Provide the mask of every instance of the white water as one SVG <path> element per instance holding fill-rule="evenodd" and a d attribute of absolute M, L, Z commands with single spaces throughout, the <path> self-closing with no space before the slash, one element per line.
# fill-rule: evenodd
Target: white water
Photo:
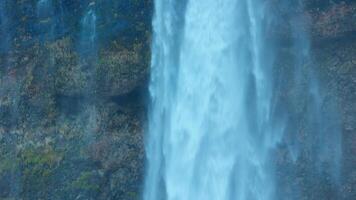
<path fill-rule="evenodd" d="M 153 24 L 154 36 L 153 41 L 150 92 L 151 100 L 149 115 L 149 126 L 146 144 L 147 170 L 143 199 L 152 200 L 264 200 L 312 198 L 311 194 L 322 194 L 324 190 L 304 188 L 306 184 L 325 186 L 338 190 L 337 178 L 339 174 L 341 145 L 336 111 L 326 104 L 313 69 L 303 69 L 306 62 L 311 62 L 307 32 L 292 24 L 293 64 L 289 66 L 291 75 L 275 73 L 274 59 L 278 56 L 276 42 L 267 36 L 267 31 L 273 29 L 274 13 L 270 13 L 264 0 L 155 0 L 155 14 Z M 293 90 L 295 97 L 282 98 L 278 90 L 289 82 L 295 83 L 288 90 Z M 304 23 L 301 16 L 287 11 L 287 15 L 293 20 Z M 276 163 L 284 149 L 289 152 L 283 163 Z M 302 183 L 297 181 L 299 171 L 304 173 Z M 306 109 L 302 114 L 299 109 Z M 289 1 L 283 1 L 287 6 Z M 330 179 L 324 180 L 327 175 Z"/>
<path fill-rule="evenodd" d="M 172 200 L 183 200 L 266 199 L 273 199 L 274 181 L 270 173 L 271 167 L 268 161 L 270 151 L 280 139 L 284 126 L 273 126 L 271 122 L 271 90 L 269 70 L 273 59 L 264 37 L 265 13 L 262 2 L 255 0 L 200 0 L 188 1 L 186 5 L 182 2 L 162 0 L 156 0 L 155 3 L 154 38 L 152 72 L 150 92 L 152 100 L 147 148 L 148 166 L 144 199 L 149 200 L 167 199 Z"/>

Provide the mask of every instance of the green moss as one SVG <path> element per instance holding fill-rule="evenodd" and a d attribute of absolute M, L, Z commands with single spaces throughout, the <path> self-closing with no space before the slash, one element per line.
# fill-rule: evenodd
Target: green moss
<path fill-rule="evenodd" d="M 6 157 L 0 160 L 0 174 L 11 171 L 15 170 L 17 165 L 17 161 L 15 158 L 15 160 L 10 157 L 11 156 L 6 156 Z"/>
<path fill-rule="evenodd" d="M 82 172 L 78 178 L 74 181 L 72 183 L 72 187 L 76 189 L 91 191 L 97 191 L 101 188 L 96 184 L 95 183 L 96 175 L 94 172 L 90 172 L 86 171 L 84 172 Z"/>
<path fill-rule="evenodd" d="M 118 95 L 126 93 L 130 91 L 137 86 L 147 74 L 148 71 L 147 64 L 145 61 L 145 57 L 143 53 L 145 48 L 144 44 L 137 41 L 131 47 L 127 47 L 117 41 L 116 41 L 111 44 L 111 49 L 109 50 L 101 51 L 99 55 L 98 65 L 96 67 L 96 80 L 98 91 L 105 93 L 109 95 Z"/>
<path fill-rule="evenodd" d="M 19 157 L 20 163 L 22 167 L 22 177 L 24 182 L 28 187 L 33 188 L 40 187 L 47 183 L 50 179 L 52 175 L 54 175 L 55 171 L 63 157 L 61 153 L 56 152 L 50 148 L 38 148 L 40 149 L 32 148 L 28 148 L 20 153 Z"/>
<path fill-rule="evenodd" d="M 24 151 L 22 155 L 23 160 L 25 165 L 34 165 L 32 166 L 40 165 L 52 167 L 53 166 L 61 159 L 59 155 L 55 152 L 52 150 L 47 150 L 43 152 L 39 152 L 35 150 L 31 149 L 30 150 Z"/>
<path fill-rule="evenodd" d="M 132 199 L 138 199 L 139 196 L 137 192 L 135 192 L 129 191 L 128 194 L 129 198 Z"/>

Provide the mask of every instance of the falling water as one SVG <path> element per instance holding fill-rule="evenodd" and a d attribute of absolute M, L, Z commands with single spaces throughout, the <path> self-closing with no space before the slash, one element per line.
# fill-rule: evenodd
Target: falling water
<path fill-rule="evenodd" d="M 278 56 L 275 50 L 275 41 L 267 36 L 267 31 L 272 29 L 271 24 L 274 15 L 269 10 L 264 1 L 254 0 L 197 0 L 191 1 L 155 0 L 155 17 L 153 23 L 154 33 L 150 90 L 151 100 L 148 135 L 146 146 L 148 165 L 144 195 L 144 200 L 225 200 L 229 199 L 248 200 L 252 199 L 265 200 L 283 199 L 281 191 L 277 194 L 278 182 L 274 174 L 279 170 L 274 163 L 274 154 L 283 143 L 290 145 L 284 135 L 290 122 L 285 110 L 280 108 L 275 84 L 278 78 L 272 73 L 275 66 L 275 60 Z M 311 74 L 306 84 L 309 90 L 301 91 L 303 98 L 310 99 L 309 106 L 310 110 L 305 116 L 311 125 L 310 132 L 316 131 L 321 122 L 320 99 L 319 90 Z M 294 52 L 307 56 L 295 57 L 295 68 L 301 67 L 300 59 L 308 59 L 308 45 L 296 46 Z M 312 139 L 306 142 L 308 146 L 325 144 L 325 140 Z M 300 36 L 295 38 L 297 44 L 308 39 Z M 316 152 L 315 157 L 326 155 Z M 299 160 L 298 155 L 294 155 L 294 161 Z M 301 149 L 303 144 L 293 145 Z M 315 160 L 316 164 L 324 161 Z M 314 133 L 320 138 L 320 133 Z"/>
<path fill-rule="evenodd" d="M 96 59 L 96 50 L 97 52 L 96 46 L 97 34 L 96 25 L 97 17 L 95 11 L 95 3 L 90 3 L 88 8 L 81 22 L 81 26 L 80 43 L 79 51 L 80 51 L 82 58 L 91 58 L 95 57 Z"/>
<path fill-rule="evenodd" d="M 81 22 L 81 29 L 79 37 L 79 46 L 78 50 L 80 57 L 80 65 L 82 66 L 83 70 L 87 72 L 88 81 L 86 95 L 91 99 L 92 92 L 95 91 L 95 73 L 97 62 L 98 55 L 97 54 L 97 18 L 95 10 L 95 3 L 90 3 L 83 16 Z"/>
<path fill-rule="evenodd" d="M 97 18 L 95 10 L 95 2 L 90 2 L 88 7 L 81 21 L 81 29 L 79 41 L 79 46 L 80 64 L 86 73 L 87 81 L 86 88 L 84 92 L 84 103 L 89 105 L 88 112 L 82 114 L 86 116 L 86 136 L 85 140 L 90 143 L 93 139 L 94 134 L 97 124 L 97 111 L 95 103 L 96 99 L 95 93 L 96 89 L 96 67 L 98 59 L 97 50 Z"/>
<path fill-rule="evenodd" d="M 153 104 L 150 126 L 150 138 L 147 147 L 149 166 L 145 199 L 163 199 L 161 187 L 164 183 L 166 194 L 165 199 L 235 199 L 272 199 L 273 180 L 270 176 L 270 167 L 267 161 L 269 151 L 280 138 L 283 127 L 273 127 L 270 122 L 271 116 L 271 91 L 269 70 L 273 56 L 266 51 L 266 41 L 263 36 L 264 10 L 259 1 L 227 1 L 206 0 L 202 1 L 189 1 L 181 13 L 174 13 L 177 2 L 156 1 L 156 17 L 154 22 L 155 36 L 153 55 L 151 92 Z M 175 43 L 177 31 L 182 35 L 179 42 Z M 185 20 L 181 27 L 175 25 L 175 21 Z"/>

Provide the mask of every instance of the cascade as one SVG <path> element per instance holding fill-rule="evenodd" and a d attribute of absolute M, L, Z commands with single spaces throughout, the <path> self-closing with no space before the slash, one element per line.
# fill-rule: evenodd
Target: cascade
<path fill-rule="evenodd" d="M 94 132 L 97 124 L 97 111 L 95 103 L 96 101 L 96 97 L 95 93 L 96 89 L 96 69 L 98 60 L 97 49 L 97 18 L 95 10 L 95 2 L 90 2 L 88 7 L 81 21 L 81 29 L 79 41 L 79 49 L 80 61 L 83 68 L 86 71 L 87 83 L 84 93 L 85 98 L 83 103 L 89 103 L 90 106 L 87 113 L 83 113 L 86 117 L 86 132 L 87 132 L 85 140 L 89 143 L 93 141 Z"/>
<path fill-rule="evenodd" d="M 149 113 L 149 125 L 146 145 L 147 159 L 147 171 L 143 199 L 148 200 L 158 200 L 162 199 L 173 200 L 251 200 L 298 199 L 298 194 L 291 196 L 278 190 L 282 185 L 282 181 L 276 175 L 281 168 L 274 162 L 276 153 L 286 145 L 293 163 L 290 170 L 296 170 L 301 162 L 300 149 L 312 152 L 315 164 L 307 163 L 312 170 L 306 173 L 312 173 L 326 163 L 334 169 L 326 173 L 336 174 L 340 148 L 338 138 L 337 124 L 332 125 L 333 131 L 322 129 L 322 124 L 329 122 L 321 111 L 322 99 L 318 83 L 311 70 L 307 72 L 307 77 L 300 82 L 298 77 L 306 61 L 310 60 L 307 33 L 298 29 L 293 37 L 294 67 L 293 77 L 297 83 L 304 82 L 307 90 L 296 89 L 307 102 L 308 112 L 302 116 L 307 120 L 306 125 L 313 136 L 301 142 L 290 142 L 293 138 L 289 133 L 291 127 L 300 125 L 290 119 L 287 106 L 282 107 L 278 89 L 278 80 L 287 78 L 274 74 L 276 62 L 279 58 L 276 39 L 269 38 L 269 32 L 273 27 L 274 13 L 270 10 L 265 1 L 255 0 L 190 0 L 184 1 L 168 0 L 156 0 L 153 26 L 154 34 L 152 52 L 151 77 L 150 87 L 151 103 Z M 293 111 L 297 109 L 291 100 L 285 103 Z M 336 155 L 329 159 L 324 156 L 332 152 Z M 333 139 L 323 137 L 331 134 Z M 316 173 L 318 177 L 323 175 Z"/>
<path fill-rule="evenodd" d="M 89 7 L 86 12 L 81 21 L 81 25 L 80 44 L 79 50 L 84 58 L 93 57 L 91 56 L 97 57 L 95 56 L 96 52 L 96 41 L 97 37 L 96 26 L 97 17 L 95 11 L 95 5 L 96 4 L 93 3 L 89 4 Z"/>

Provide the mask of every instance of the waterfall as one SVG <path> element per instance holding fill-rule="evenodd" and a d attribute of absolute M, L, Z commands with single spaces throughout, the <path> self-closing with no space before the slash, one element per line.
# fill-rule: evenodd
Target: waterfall
<path fill-rule="evenodd" d="M 96 54 L 96 41 L 97 37 L 96 28 L 96 23 L 97 19 L 95 11 L 95 4 L 91 3 L 81 22 L 80 46 L 80 51 L 84 57 L 89 58 L 85 56 L 93 56 L 93 54 Z"/>
<path fill-rule="evenodd" d="M 81 23 L 81 28 L 79 42 L 79 47 L 80 63 L 82 67 L 86 73 L 86 86 L 84 92 L 84 99 L 83 103 L 89 105 L 87 112 L 83 113 L 85 117 L 86 128 L 86 135 L 84 139 L 87 143 L 91 143 L 94 139 L 94 133 L 97 126 L 97 119 L 98 117 L 96 105 L 96 91 L 97 87 L 96 82 L 96 71 L 98 59 L 97 38 L 97 16 L 95 10 L 96 7 L 95 2 L 90 2 L 82 18 Z"/>
<path fill-rule="evenodd" d="M 176 13 L 176 2 L 156 1 L 156 17 L 154 22 L 155 36 L 153 51 L 152 78 L 151 86 L 152 104 L 147 152 L 150 168 L 148 172 L 146 199 L 161 199 L 160 182 L 164 182 L 166 193 L 166 199 L 230 199 L 234 197 L 238 199 L 272 199 L 273 181 L 269 174 L 268 152 L 279 140 L 284 126 L 274 127 L 270 124 L 271 111 L 271 89 L 269 72 L 273 56 L 269 54 L 263 30 L 265 13 L 261 1 L 227 1 L 206 0 L 202 1 L 188 1 L 182 13 Z M 175 25 L 178 20 L 185 20 L 181 27 Z M 175 35 L 177 31 L 182 35 L 178 43 Z"/>
<path fill-rule="evenodd" d="M 299 199 L 289 196 L 278 196 L 276 195 L 288 195 L 278 190 L 282 181 L 278 180 L 275 174 L 280 170 L 274 161 L 279 150 L 287 146 L 294 161 L 290 170 L 297 170 L 301 161 L 297 148 L 310 147 L 316 145 L 325 150 L 326 141 L 313 138 L 301 144 L 294 144 L 285 132 L 294 132 L 286 129 L 298 125 L 288 118 L 290 111 L 281 104 L 292 104 L 292 100 L 280 103 L 277 81 L 286 77 L 274 75 L 275 61 L 278 57 L 276 41 L 268 37 L 267 31 L 273 30 L 273 16 L 265 1 L 255 0 L 156 0 L 153 26 L 154 34 L 152 52 L 151 77 L 150 87 L 151 103 L 149 113 L 149 124 L 146 144 L 147 170 L 143 199 L 148 200 L 236 200 L 251 200 Z M 308 71 L 307 90 L 295 89 L 302 93 L 301 97 L 312 101 L 306 105 L 311 109 L 303 116 L 308 120 L 307 124 L 311 124 L 310 131 L 318 131 L 315 137 L 322 137 L 326 129 L 319 130 L 323 117 L 320 110 L 322 103 L 316 81 L 311 72 Z M 294 39 L 295 47 L 295 68 L 300 69 L 309 55 L 307 42 L 308 38 L 300 35 Z M 325 164 L 324 159 L 316 159 L 315 164 L 308 163 L 313 170 L 319 164 Z M 339 142 L 330 140 L 329 145 L 338 150 Z M 324 157 L 326 152 L 314 152 L 313 156 L 317 158 Z M 328 163 L 337 163 L 338 156 L 334 156 Z M 291 105 L 291 110 L 298 110 Z"/>
<path fill-rule="evenodd" d="M 95 70 L 97 63 L 98 56 L 97 41 L 97 18 L 95 10 L 95 3 L 91 2 L 88 6 L 82 18 L 81 23 L 81 29 L 79 37 L 79 45 L 78 52 L 80 56 L 80 60 L 81 64 L 86 70 L 88 74 L 89 81 L 87 95 L 90 96 L 91 92 L 94 88 L 95 76 Z"/>

